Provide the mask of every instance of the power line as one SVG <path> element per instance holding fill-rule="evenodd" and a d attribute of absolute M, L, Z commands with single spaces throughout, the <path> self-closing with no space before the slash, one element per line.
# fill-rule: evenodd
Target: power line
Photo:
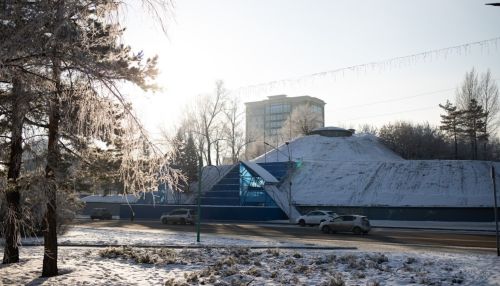
<path fill-rule="evenodd" d="M 377 117 L 404 113 L 413 112 L 425 110 L 429 110 L 437 107 L 434 105 L 432 106 L 426 107 L 408 110 L 396 112 L 380 114 L 370 116 L 366 116 L 348 119 L 344 121 L 351 121 L 362 119 Z"/>
<path fill-rule="evenodd" d="M 461 44 L 438 49 L 430 50 L 418 53 L 390 58 L 384 60 L 360 64 L 336 69 L 323 72 L 315 73 L 294 78 L 272 81 L 238 88 L 233 91 L 237 93 L 247 91 L 254 89 L 265 88 L 270 89 L 273 87 L 282 86 L 291 83 L 298 83 L 306 81 L 312 81 L 333 75 L 334 77 L 338 74 L 342 74 L 342 76 L 347 72 L 366 72 L 369 70 L 384 69 L 390 67 L 415 64 L 421 61 L 427 61 L 443 57 L 446 58 L 450 55 L 456 54 L 458 55 L 469 54 L 473 48 L 481 48 L 482 51 L 485 47 L 489 51 L 491 46 L 496 50 L 498 50 L 500 37 L 496 37 L 494 38 Z"/>
<path fill-rule="evenodd" d="M 427 92 L 421 93 L 414 95 L 395 98 L 384 100 L 378 101 L 374 101 L 369 103 L 356 105 L 348 106 L 343 108 L 337 109 L 333 109 L 333 111 L 340 111 L 361 107 L 370 106 L 378 104 L 385 103 L 400 101 L 408 99 L 420 97 L 428 95 L 436 94 L 451 91 L 457 89 L 455 88 L 448 88 L 450 89 L 445 89 Z"/>

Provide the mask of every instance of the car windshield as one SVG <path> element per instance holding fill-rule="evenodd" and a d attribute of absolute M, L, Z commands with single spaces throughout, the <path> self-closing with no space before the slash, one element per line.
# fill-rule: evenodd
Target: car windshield
<path fill-rule="evenodd" d="M 331 211 L 328 211 L 327 214 L 331 216 L 336 216 L 336 213 Z"/>

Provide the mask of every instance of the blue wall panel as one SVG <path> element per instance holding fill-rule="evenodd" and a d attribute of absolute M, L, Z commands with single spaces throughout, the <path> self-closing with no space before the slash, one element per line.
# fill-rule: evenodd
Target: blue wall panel
<path fill-rule="evenodd" d="M 220 206 L 202 206 L 201 211 L 201 216 L 202 220 L 223 220 L 230 221 L 234 220 L 243 221 L 257 221 L 280 220 L 288 219 L 287 218 L 286 214 L 278 208 L 268 207 L 252 207 L 230 206 L 226 207 Z M 120 205 L 120 219 L 130 219 L 131 215 L 131 208 L 134 210 L 136 219 L 160 219 L 160 217 L 163 213 L 167 213 L 177 208 L 186 208 L 196 210 L 196 205 L 151 205 L 134 204 L 130 205 Z"/>

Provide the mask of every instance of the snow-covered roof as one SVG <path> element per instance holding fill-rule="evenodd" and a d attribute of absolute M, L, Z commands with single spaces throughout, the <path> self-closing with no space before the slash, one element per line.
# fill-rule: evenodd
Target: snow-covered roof
<path fill-rule="evenodd" d="M 305 161 L 398 161 L 403 160 L 402 158 L 379 142 L 375 136 L 364 134 L 347 137 L 326 137 L 318 135 L 312 135 L 300 137 L 290 141 L 288 145 L 284 144 L 276 148 L 280 151 L 273 149 L 262 155 L 251 161 L 258 163 L 271 162 L 284 162 L 289 160 L 289 155 L 292 161 L 302 160 Z"/>
<path fill-rule="evenodd" d="M 80 199 L 83 201 L 89 203 L 87 202 L 98 203 L 96 202 L 103 203 L 124 203 L 122 204 L 129 203 L 135 203 L 138 199 L 136 196 L 132 195 L 108 195 L 104 196 L 100 195 L 91 195 Z"/>
<path fill-rule="evenodd" d="M 322 127 L 314 129 L 313 131 L 349 131 L 349 130 L 342 128 L 338 127 L 334 127 L 330 126 L 332 127 Z"/>
<path fill-rule="evenodd" d="M 365 206 L 393 206 L 458 207 L 490 207 L 493 203 L 493 194 L 490 173 L 491 162 L 479 161 L 447 161 L 432 160 L 412 161 L 402 160 L 398 161 L 349 161 L 304 161 L 301 167 L 294 174 L 292 180 L 292 199 L 299 205 Z M 500 163 L 495 163 L 497 169 L 500 169 Z M 496 181 L 500 181 L 498 174 Z"/>
<path fill-rule="evenodd" d="M 302 165 L 292 173 L 292 200 L 298 205 L 329 206 L 381 206 L 472 207 L 492 206 L 492 188 L 490 176 L 490 162 L 478 161 L 416 160 L 405 160 L 387 148 L 373 135 L 362 134 L 349 137 L 326 137 L 318 135 L 304 136 L 291 141 L 288 146 L 284 144 L 273 150 L 253 160 L 255 163 L 288 161 L 289 157 L 294 161 L 302 161 Z M 496 168 L 500 170 L 500 163 L 495 163 Z"/>

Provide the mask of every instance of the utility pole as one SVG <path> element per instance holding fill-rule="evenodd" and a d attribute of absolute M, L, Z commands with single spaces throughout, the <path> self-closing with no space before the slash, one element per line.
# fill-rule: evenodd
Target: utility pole
<path fill-rule="evenodd" d="M 494 213 L 496 229 L 496 240 L 497 256 L 500 256 L 500 245 L 499 234 L 498 215 L 497 201 L 496 182 L 496 176 L 495 169 L 493 165 L 491 165 L 491 176 L 493 185 L 494 201 Z"/>
<path fill-rule="evenodd" d="M 287 141 L 284 143 L 287 145 L 288 153 L 288 169 L 289 187 L 289 194 L 288 198 L 289 212 L 289 217 L 290 223 L 293 223 L 291 215 L 292 203 L 292 182 L 291 173 L 292 165 L 290 149 L 289 142 Z"/>
<path fill-rule="evenodd" d="M 197 233 L 197 243 L 201 242 L 200 241 L 200 231 L 201 211 L 201 197 L 202 177 L 202 165 L 203 163 L 201 155 L 199 157 L 199 163 L 198 161 L 199 166 L 198 171 L 199 171 L 198 184 L 198 188 L 197 197 L 198 195 L 197 202 L 197 214 L 198 216 L 196 229 Z"/>

